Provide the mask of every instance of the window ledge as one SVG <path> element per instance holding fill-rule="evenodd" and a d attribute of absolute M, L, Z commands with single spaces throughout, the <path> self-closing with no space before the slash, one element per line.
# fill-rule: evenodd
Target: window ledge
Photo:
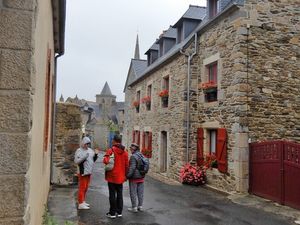
<path fill-rule="evenodd" d="M 217 101 L 213 101 L 215 102 L 204 102 L 203 105 L 205 107 L 213 107 L 218 106 L 219 102 Z"/>

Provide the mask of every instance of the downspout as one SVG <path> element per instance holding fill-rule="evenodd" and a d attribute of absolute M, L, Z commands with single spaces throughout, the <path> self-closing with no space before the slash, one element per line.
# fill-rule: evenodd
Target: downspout
<path fill-rule="evenodd" d="M 189 137 L 190 129 L 190 86 L 191 68 L 191 62 L 193 58 L 197 53 L 197 33 L 195 33 L 194 36 L 194 51 L 191 53 L 186 53 L 182 50 L 184 49 L 180 49 L 180 53 L 188 57 L 188 62 L 187 67 L 188 65 L 187 82 L 187 98 L 186 115 L 186 162 L 189 162 L 189 153 L 190 135 Z"/>
<path fill-rule="evenodd" d="M 55 56 L 54 64 L 54 68 L 53 85 L 53 92 L 52 105 L 53 103 L 52 112 L 52 127 L 51 142 L 50 161 L 50 184 L 53 184 L 53 154 L 55 146 L 55 139 L 56 131 L 55 127 L 56 121 L 56 97 L 57 79 L 57 59 L 63 55 L 65 53 L 59 53 L 59 54 Z"/>

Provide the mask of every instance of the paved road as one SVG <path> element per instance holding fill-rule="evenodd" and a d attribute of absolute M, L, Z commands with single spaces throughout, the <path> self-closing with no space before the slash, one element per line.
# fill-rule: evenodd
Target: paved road
<path fill-rule="evenodd" d="M 144 212 L 134 213 L 128 212 L 127 209 L 130 205 L 130 200 L 128 194 L 128 185 L 124 184 L 124 205 L 123 218 L 111 219 L 105 217 L 105 214 L 108 210 L 109 205 L 108 200 L 108 192 L 107 185 L 104 179 L 104 171 L 100 162 L 96 162 L 91 185 L 87 195 L 87 200 L 91 205 L 91 210 L 78 211 L 79 220 L 82 224 L 87 225 L 115 224 L 134 225 L 227 225 L 284 225 L 293 224 L 292 220 L 276 214 L 263 211 L 254 207 L 239 205 L 232 202 L 225 196 L 220 194 L 203 188 L 183 185 L 171 185 L 163 183 L 148 176 L 146 179 L 145 190 Z"/>

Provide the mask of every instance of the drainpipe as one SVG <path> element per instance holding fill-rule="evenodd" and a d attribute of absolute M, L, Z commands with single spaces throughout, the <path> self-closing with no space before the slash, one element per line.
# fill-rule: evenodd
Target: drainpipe
<path fill-rule="evenodd" d="M 56 118 L 56 97 L 57 79 L 57 59 L 63 55 L 65 53 L 59 53 L 59 54 L 55 56 L 54 67 L 53 86 L 53 92 L 52 105 L 53 103 L 52 112 L 52 125 L 51 142 L 50 161 L 50 184 L 53 184 L 53 155 L 55 144 L 55 138 L 56 132 L 55 127 L 56 121 L 55 116 Z"/>
<path fill-rule="evenodd" d="M 193 58 L 197 53 L 197 33 L 195 33 L 194 38 L 194 51 L 191 53 L 186 53 L 182 50 L 184 49 L 180 49 L 180 53 L 184 55 L 188 58 L 188 62 L 187 67 L 188 65 L 187 82 L 187 97 L 186 116 L 186 162 L 189 162 L 189 151 L 190 135 L 189 137 L 190 129 L 190 84 L 191 70 L 190 66 Z"/>

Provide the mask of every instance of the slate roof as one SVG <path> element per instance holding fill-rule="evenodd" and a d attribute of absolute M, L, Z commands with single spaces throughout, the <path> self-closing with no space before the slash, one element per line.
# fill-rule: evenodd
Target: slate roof
<path fill-rule="evenodd" d="M 177 35 L 177 29 L 172 27 L 171 25 L 168 30 L 163 31 L 163 32 L 160 36 L 158 40 L 157 39 L 156 43 L 159 43 L 162 38 L 169 38 L 176 39 Z"/>
<path fill-rule="evenodd" d="M 228 11 L 238 9 L 238 6 L 243 4 L 243 0 L 232 0 L 229 2 L 231 3 L 226 5 L 222 12 L 212 19 L 208 19 L 205 15 L 205 17 L 202 22 L 198 24 L 198 25 L 192 33 L 180 43 L 175 45 L 174 47 L 170 49 L 167 53 L 160 57 L 153 63 L 149 66 L 146 69 L 141 75 L 140 77 L 133 81 L 129 84 L 127 85 L 132 85 L 136 83 L 141 79 L 146 76 L 153 70 L 157 67 L 164 63 L 166 60 L 174 56 L 175 55 L 180 53 L 180 49 L 184 48 L 187 44 L 193 41 L 193 37 L 194 35 L 199 33 L 203 30 L 208 26 L 213 23 L 214 20 L 226 14 Z"/>
<path fill-rule="evenodd" d="M 145 60 L 132 59 L 131 64 L 132 62 L 132 69 L 134 70 L 136 77 L 136 78 L 140 77 L 143 72 L 144 72 L 147 67 L 147 61 Z"/>
<path fill-rule="evenodd" d="M 177 27 L 181 22 L 184 19 L 203 20 L 205 18 L 206 14 L 206 7 L 202 7 L 193 5 L 190 5 L 188 9 L 181 18 L 177 21 L 173 27 Z"/>
<path fill-rule="evenodd" d="M 154 50 L 158 51 L 159 50 L 159 46 L 156 42 L 147 50 L 148 51 L 144 53 L 147 54 L 150 50 Z M 157 40 L 156 39 L 156 41 L 157 41 Z"/>
<path fill-rule="evenodd" d="M 102 90 L 100 95 L 112 95 L 112 93 L 109 86 L 107 82 L 105 82 L 105 84 Z"/>

